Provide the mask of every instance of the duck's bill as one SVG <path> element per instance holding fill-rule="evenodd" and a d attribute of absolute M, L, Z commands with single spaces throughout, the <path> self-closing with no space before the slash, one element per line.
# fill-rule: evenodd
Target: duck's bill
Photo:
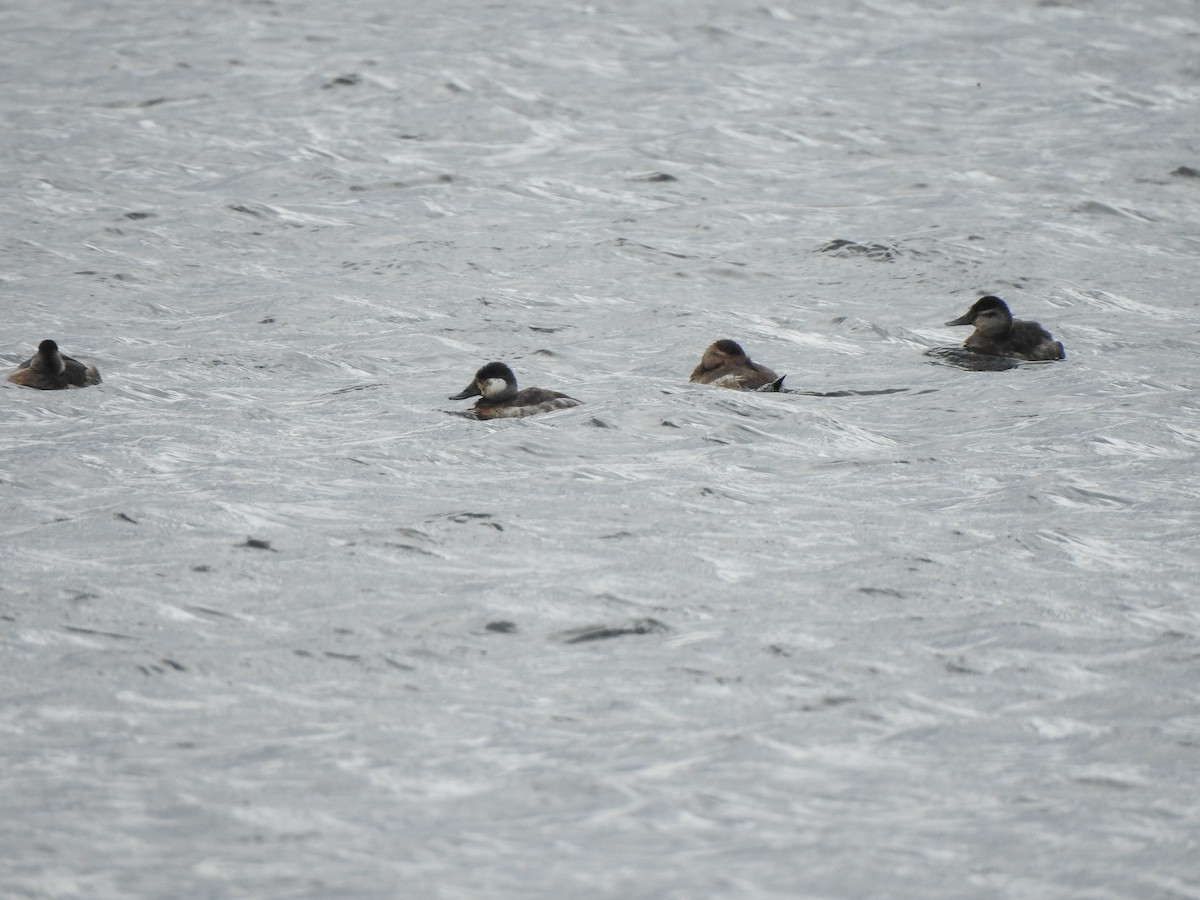
<path fill-rule="evenodd" d="M 476 382 L 473 382 L 458 394 L 450 396 L 449 399 L 456 400 L 460 400 L 482 395 Z"/>
<path fill-rule="evenodd" d="M 971 313 L 969 312 L 954 320 L 948 321 L 944 323 L 947 326 L 955 326 L 968 325 L 972 324 Z"/>

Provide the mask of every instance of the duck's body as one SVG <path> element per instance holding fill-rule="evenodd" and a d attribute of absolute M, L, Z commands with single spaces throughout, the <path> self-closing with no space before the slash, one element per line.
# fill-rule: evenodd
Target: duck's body
<path fill-rule="evenodd" d="M 39 345 L 37 351 L 31 358 L 20 364 L 16 370 L 6 377 L 9 382 L 19 385 L 44 390 L 55 390 L 91 386 L 102 382 L 96 366 L 87 365 L 61 353 L 54 340 L 43 340 Z"/>
<path fill-rule="evenodd" d="M 473 409 L 475 416 L 481 419 L 508 417 L 522 417 L 548 411 L 579 406 L 581 402 L 564 394 L 536 387 L 519 390 L 515 376 L 507 364 L 492 362 L 479 369 L 471 383 L 460 393 L 449 397 L 455 400 L 465 399 L 476 396 L 480 397 Z"/>
<path fill-rule="evenodd" d="M 948 326 L 973 325 L 975 330 L 964 343 L 965 348 L 977 353 L 1035 361 L 1065 359 L 1065 352 L 1062 344 L 1054 339 L 1039 323 L 1014 319 L 1008 307 L 1000 298 L 989 295 L 981 298 L 960 318 L 944 323 Z"/>
<path fill-rule="evenodd" d="M 715 342 L 706 349 L 699 364 L 689 377 L 691 382 L 718 386 L 737 390 L 758 391 L 780 391 L 785 376 L 780 376 L 770 369 L 751 361 L 741 346 L 732 340 L 724 339 Z"/>

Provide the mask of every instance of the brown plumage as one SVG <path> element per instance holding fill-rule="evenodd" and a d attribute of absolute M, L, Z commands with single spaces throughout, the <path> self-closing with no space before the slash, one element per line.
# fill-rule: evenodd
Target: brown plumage
<path fill-rule="evenodd" d="M 9 382 L 19 385 L 44 390 L 55 390 L 96 385 L 102 381 L 96 366 L 87 365 L 61 353 L 54 340 L 43 340 L 39 345 L 37 351 L 31 358 L 20 364 L 16 370 L 6 377 Z"/>
<path fill-rule="evenodd" d="M 733 340 L 723 339 L 715 342 L 706 349 L 699 364 L 690 375 L 690 382 L 713 385 L 738 390 L 780 391 L 785 376 L 780 376 L 770 369 L 751 361 L 741 346 Z"/>
<path fill-rule="evenodd" d="M 988 295 L 978 299 L 963 316 L 945 323 L 949 326 L 972 325 L 976 328 L 963 344 L 966 349 L 982 354 L 1036 361 L 1065 359 L 1064 346 L 1038 323 L 1014 319 L 1007 305 L 998 297 Z"/>
<path fill-rule="evenodd" d="M 448 399 L 459 400 L 476 396 L 480 397 L 473 409 L 474 416 L 480 419 L 522 417 L 542 412 L 579 406 L 581 402 L 564 394 L 536 387 L 518 390 L 516 378 L 511 369 L 503 363 L 492 362 L 479 369 L 470 384 L 462 391 Z"/>

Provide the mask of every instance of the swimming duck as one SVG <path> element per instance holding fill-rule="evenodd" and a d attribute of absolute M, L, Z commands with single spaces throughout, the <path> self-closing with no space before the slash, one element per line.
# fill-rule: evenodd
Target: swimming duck
<path fill-rule="evenodd" d="M 540 388 L 528 388 L 518 391 L 515 375 L 507 365 L 499 362 L 492 362 L 479 369 L 470 384 L 461 392 L 448 399 L 457 400 L 477 396 L 481 398 L 473 408 L 475 416 L 481 419 L 505 417 L 522 417 L 542 412 L 573 407 L 582 403 L 564 394 Z"/>
<path fill-rule="evenodd" d="M 1010 357 L 1027 360 L 1057 360 L 1066 358 L 1063 346 L 1037 322 L 1014 320 L 1008 306 L 999 297 L 988 295 L 978 299 L 962 317 L 944 323 L 948 326 L 975 325 L 975 330 L 963 344 L 966 349 L 986 355 Z"/>
<path fill-rule="evenodd" d="M 752 362 L 740 345 L 733 340 L 723 339 L 715 342 L 706 349 L 699 364 L 690 375 L 690 382 L 713 385 L 739 390 L 768 391 L 780 391 L 785 376 L 780 376 L 768 368 Z"/>
<path fill-rule="evenodd" d="M 61 353 L 55 340 L 43 340 L 39 345 L 37 351 L 31 358 L 20 364 L 16 370 L 7 376 L 7 381 L 15 384 L 43 390 L 53 390 L 96 385 L 102 381 L 96 366 L 86 365 Z"/>

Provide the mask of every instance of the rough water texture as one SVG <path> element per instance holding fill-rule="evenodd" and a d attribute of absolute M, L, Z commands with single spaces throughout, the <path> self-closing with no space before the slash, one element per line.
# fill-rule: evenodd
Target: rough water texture
<path fill-rule="evenodd" d="M 697 898 L 1200 898 L 1200 689 L 1197 261 L 1200 254 L 1200 20 L 1186 0 L 952 4 L 938 2 L 477 4 L 231 0 L 200 4 L 50 0 L 0 10 L 3 365 L 11 369 L 45 337 L 101 369 L 104 385 L 59 393 L 0 386 L 0 481 L 5 559 L 0 586 L 0 896 L 18 898 Z M 1067 361 L 974 372 L 935 352 L 966 337 L 941 324 L 991 292 L 1065 342 Z M 580 397 L 586 405 L 529 419 L 477 423 L 446 399 L 492 358 L 511 363 L 522 382 Z M 727 337 L 788 378 L 789 394 L 740 394 L 686 383 L 704 346 Z"/>

